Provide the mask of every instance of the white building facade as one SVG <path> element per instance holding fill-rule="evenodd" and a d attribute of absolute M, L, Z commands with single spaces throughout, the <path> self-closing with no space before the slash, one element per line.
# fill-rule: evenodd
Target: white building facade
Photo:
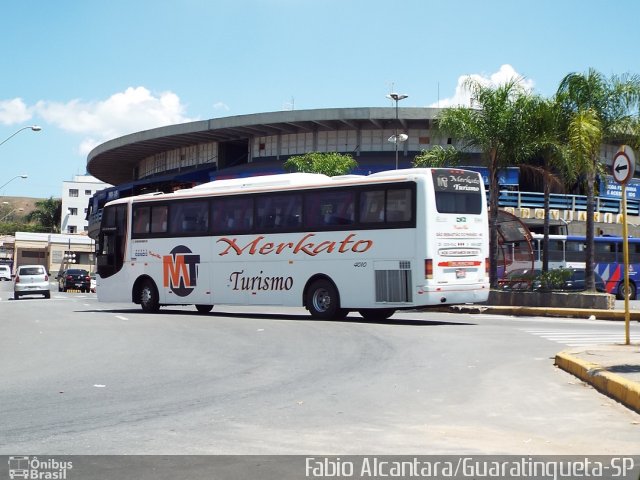
<path fill-rule="evenodd" d="M 87 232 L 88 228 L 88 221 L 86 217 L 90 200 L 95 193 L 111 186 L 90 175 L 77 175 L 70 181 L 64 181 L 61 198 L 62 202 L 61 221 L 60 232 L 72 234 Z"/>

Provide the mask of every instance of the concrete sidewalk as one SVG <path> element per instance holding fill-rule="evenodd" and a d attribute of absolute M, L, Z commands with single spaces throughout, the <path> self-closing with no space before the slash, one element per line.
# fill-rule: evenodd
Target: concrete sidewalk
<path fill-rule="evenodd" d="M 640 344 L 634 344 L 628 345 L 619 344 L 615 345 L 604 345 L 578 348 L 558 353 L 555 358 L 555 365 L 590 384 L 599 391 L 613 398 L 636 412 L 640 413 Z"/>

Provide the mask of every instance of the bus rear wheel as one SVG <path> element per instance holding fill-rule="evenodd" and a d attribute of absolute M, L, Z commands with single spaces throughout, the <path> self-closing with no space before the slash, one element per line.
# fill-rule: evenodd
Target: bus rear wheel
<path fill-rule="evenodd" d="M 339 295 L 337 289 L 331 281 L 324 279 L 320 279 L 313 282 L 308 288 L 305 301 L 305 306 L 310 313 L 312 317 L 325 320 L 330 319 L 341 319 L 345 318 L 348 312 L 347 310 L 340 308 L 340 304 Z"/>
<path fill-rule="evenodd" d="M 195 305 L 196 309 L 199 313 L 208 313 L 212 310 L 213 306 L 214 305 Z"/>
<path fill-rule="evenodd" d="M 362 309 L 357 312 L 365 319 L 371 321 L 380 321 L 385 320 L 391 317 L 395 313 L 395 309 L 389 308 L 383 309 Z"/>
<path fill-rule="evenodd" d="M 629 284 L 629 288 L 628 297 L 631 301 L 636 299 L 636 286 L 631 281 Z M 618 287 L 617 299 L 622 300 L 624 300 L 625 296 L 625 289 L 624 282 L 620 282 L 619 289 Z"/>
<path fill-rule="evenodd" d="M 143 311 L 149 313 L 153 313 L 158 312 L 160 307 L 159 302 L 159 297 L 157 289 L 153 281 L 149 280 L 145 280 L 142 284 L 139 293 L 139 298 L 141 307 Z"/>

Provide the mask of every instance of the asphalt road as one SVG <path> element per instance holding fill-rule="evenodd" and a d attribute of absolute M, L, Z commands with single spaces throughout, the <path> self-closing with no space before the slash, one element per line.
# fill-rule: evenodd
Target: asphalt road
<path fill-rule="evenodd" d="M 640 417 L 553 366 L 554 355 L 587 331 L 594 342 L 624 336 L 622 324 L 616 322 L 424 312 L 398 313 L 385 323 L 367 323 L 354 313 L 345 321 L 312 321 L 303 309 L 217 307 L 208 315 L 197 314 L 194 308 L 165 308 L 158 314 L 145 314 L 133 305 L 98 304 L 94 294 L 59 293 L 52 288 L 52 299 L 10 300 L 10 283 L 0 283 L 0 404 L 3 418 L 0 428 L 0 454 L 336 454 L 614 454 L 637 453 Z M 631 331 L 636 336 L 640 327 L 634 323 Z M 548 332 L 561 332 L 560 341 Z"/>

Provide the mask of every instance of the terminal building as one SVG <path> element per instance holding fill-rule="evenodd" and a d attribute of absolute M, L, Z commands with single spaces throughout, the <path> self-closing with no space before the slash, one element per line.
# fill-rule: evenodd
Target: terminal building
<path fill-rule="evenodd" d="M 139 132 L 104 142 L 89 153 L 87 161 L 87 171 L 101 181 L 115 186 L 97 192 L 92 198 L 88 208 L 88 234 L 94 238 L 100 219 L 102 206 L 111 199 L 155 191 L 168 192 L 218 179 L 284 173 L 283 163 L 291 156 L 314 152 L 336 152 L 351 155 L 359 165 L 351 174 L 365 174 L 397 168 L 409 168 L 416 155 L 437 145 L 459 145 L 455 138 L 437 136 L 433 127 L 440 109 L 408 107 L 404 108 L 382 107 L 378 108 L 341 108 L 285 111 L 225 117 L 167 126 Z M 504 169 L 500 177 L 500 207 L 521 218 L 534 230 L 540 226 L 544 215 L 542 194 L 525 183 L 517 168 Z M 586 200 L 584 196 L 557 194 L 551 197 L 551 222 L 557 233 L 583 233 L 586 216 Z M 618 235 L 621 212 L 620 194 L 611 178 L 601 179 L 596 218 L 598 231 L 603 234 Z M 466 152 L 461 165 L 485 172 L 480 152 Z M 617 146 L 604 146 L 601 161 L 610 167 Z M 628 203 L 628 212 L 636 221 L 640 212 L 640 204 L 633 197 Z M 393 141 L 400 134 L 407 135 L 406 140 L 397 144 Z M 633 182 L 627 187 L 631 197 L 637 187 Z"/>

